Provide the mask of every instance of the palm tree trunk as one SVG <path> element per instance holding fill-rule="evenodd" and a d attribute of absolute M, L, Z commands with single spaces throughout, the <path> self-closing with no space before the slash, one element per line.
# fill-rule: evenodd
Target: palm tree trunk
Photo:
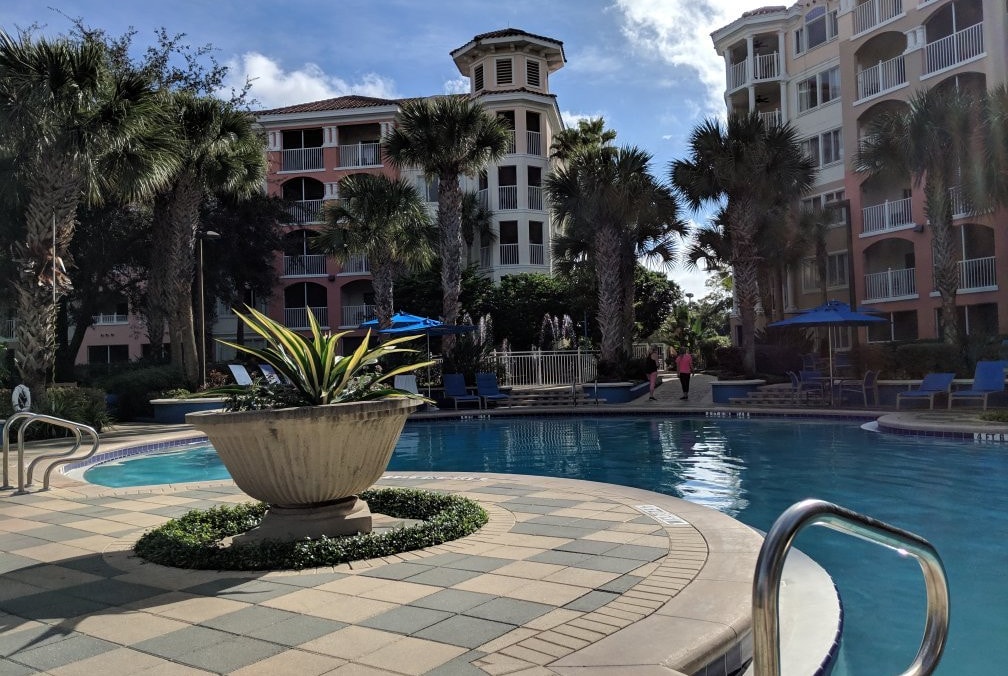
<path fill-rule="evenodd" d="M 958 260 L 951 214 L 951 205 L 944 181 L 928 180 L 925 186 L 925 200 L 926 212 L 931 224 L 934 261 L 935 287 L 940 296 L 941 314 L 941 336 L 944 343 L 951 345 L 958 345 L 960 340 L 958 316 L 956 305 L 956 295 L 958 291 L 960 278 Z"/>
<path fill-rule="evenodd" d="M 757 259 L 751 256 L 746 256 L 736 259 L 733 263 L 733 274 L 741 322 L 741 346 L 743 354 L 743 365 L 746 375 L 752 376 L 756 373 L 755 358 L 755 308 L 759 299 L 758 264 Z"/>
<path fill-rule="evenodd" d="M 601 334 L 601 360 L 614 364 L 620 363 L 624 355 L 623 348 L 623 315 L 621 307 L 622 296 L 619 275 L 620 266 L 619 255 L 619 236 L 610 228 L 602 226 L 598 228 L 594 238 L 594 248 L 595 270 L 598 299 L 598 314 L 597 319 Z"/>
<path fill-rule="evenodd" d="M 635 328 L 635 282 L 634 275 L 637 263 L 633 246 L 630 244 L 629 251 L 625 250 L 620 262 L 620 269 L 619 280 L 622 298 L 621 303 L 622 314 L 621 319 L 623 343 L 622 352 L 627 355 L 632 354 Z"/>
<path fill-rule="evenodd" d="M 444 173 L 439 176 L 438 212 L 438 226 L 440 234 L 440 253 L 442 265 L 441 275 L 443 298 L 443 322 L 452 325 L 457 324 L 460 313 L 461 273 L 461 255 L 462 245 L 461 222 L 462 191 L 459 185 L 459 177 L 450 173 Z M 445 335 L 442 342 L 444 354 L 450 352 L 454 345 L 454 336 Z"/>
<path fill-rule="evenodd" d="M 386 329 L 392 325 L 393 303 L 393 289 L 395 274 L 393 266 L 376 261 L 372 257 L 371 262 L 372 284 L 375 295 L 375 307 L 379 329 Z"/>

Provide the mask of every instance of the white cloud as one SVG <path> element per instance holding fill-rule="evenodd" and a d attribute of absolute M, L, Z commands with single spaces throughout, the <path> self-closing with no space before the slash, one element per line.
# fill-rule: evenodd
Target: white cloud
<path fill-rule="evenodd" d="M 589 120 L 601 117 L 605 117 L 602 112 L 590 113 L 579 113 L 563 110 L 565 111 L 560 111 L 561 118 L 567 128 L 576 127 L 581 120 Z"/>
<path fill-rule="evenodd" d="M 470 90 L 470 81 L 468 77 L 460 76 L 457 78 L 445 81 L 443 87 L 444 94 L 467 94 Z"/>
<path fill-rule="evenodd" d="M 760 4 L 736 0 L 616 0 L 616 6 L 623 14 L 623 33 L 635 48 L 643 55 L 653 56 L 676 68 L 685 67 L 695 72 L 706 91 L 706 100 L 699 104 L 707 113 L 724 114 L 723 92 L 725 85 L 724 61 L 714 49 L 710 33 L 740 17 L 743 12 Z"/>
<path fill-rule="evenodd" d="M 570 56 L 570 71 L 593 75 L 611 75 L 621 70 L 625 64 L 624 60 L 610 53 L 605 52 L 594 46 L 590 46 Z"/>
<path fill-rule="evenodd" d="M 240 89 L 247 78 L 252 84 L 250 95 L 263 108 L 277 107 L 352 94 L 382 98 L 398 98 L 394 83 L 391 79 L 376 73 L 364 73 L 357 82 L 349 82 L 339 77 L 328 75 L 314 63 L 307 63 L 297 70 L 286 71 L 275 61 L 259 53 L 248 52 L 239 59 L 233 59 L 228 63 L 229 75 L 225 84 L 226 88 Z"/>

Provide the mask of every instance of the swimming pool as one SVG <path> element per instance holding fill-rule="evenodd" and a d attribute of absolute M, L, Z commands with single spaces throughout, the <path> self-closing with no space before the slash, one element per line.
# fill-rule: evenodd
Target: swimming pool
<path fill-rule="evenodd" d="M 939 549 L 947 567 L 952 596 L 950 640 L 939 674 L 996 674 L 1008 661 L 1008 583 L 1001 574 L 1008 562 L 1008 494 L 1008 447 L 885 435 L 861 430 L 856 423 L 757 419 L 626 417 L 588 419 L 553 417 L 409 422 L 388 468 L 393 471 L 485 471 L 573 477 L 633 486 L 677 496 L 718 509 L 764 531 L 787 506 L 810 495 L 835 502 L 925 536 Z M 836 674 L 896 673 L 910 663 L 923 632 L 924 588 L 917 564 L 878 547 L 823 529 L 810 529 L 800 535 L 796 545 L 821 563 L 837 581 L 846 609 L 844 644 Z M 212 451 L 193 461 L 203 471 L 212 465 Z M 181 481 L 165 477 L 163 467 L 152 470 L 160 482 Z M 85 474 L 88 480 L 100 483 L 96 467 Z"/>

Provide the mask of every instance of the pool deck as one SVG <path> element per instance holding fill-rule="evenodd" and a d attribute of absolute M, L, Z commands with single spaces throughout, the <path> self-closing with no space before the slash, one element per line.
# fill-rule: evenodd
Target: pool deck
<path fill-rule="evenodd" d="M 0 490 L 0 674 L 278 674 L 526 674 L 666 676 L 731 674 L 751 651 L 750 580 L 762 538 L 755 531 L 717 512 L 671 497 L 627 487 L 567 479 L 495 474 L 446 472 L 441 474 L 386 474 L 380 485 L 424 487 L 464 494 L 481 502 L 491 521 L 473 536 L 421 551 L 323 569 L 249 573 L 179 570 L 148 564 L 132 555 L 131 545 L 143 531 L 191 509 L 248 500 L 231 482 L 109 490 L 55 474 L 53 490 L 18 496 Z M 598 413 L 711 412 L 736 416 L 743 408 L 711 406 L 709 386 L 696 376 L 690 401 L 681 401 L 678 382 L 666 380 L 653 401 L 598 407 Z M 890 422 L 923 430 L 1008 433 L 1008 425 L 983 424 L 969 411 L 887 412 Z M 103 449 L 195 434 L 188 426 L 123 425 L 103 435 Z M 808 651 L 782 650 L 796 673 L 812 673 L 834 637 L 827 631 L 800 639 Z M 831 608 L 820 581 L 804 587 L 805 571 L 782 591 L 782 604 Z M 856 416 L 865 412 L 829 411 L 828 415 Z M 49 445 L 32 446 L 30 457 Z M 583 415 L 595 406 L 573 409 Z"/>

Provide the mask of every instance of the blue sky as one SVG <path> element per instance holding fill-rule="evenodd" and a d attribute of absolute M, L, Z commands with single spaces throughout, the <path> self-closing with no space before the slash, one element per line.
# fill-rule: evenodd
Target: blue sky
<path fill-rule="evenodd" d="M 464 90 L 466 86 L 448 53 L 481 33 L 510 26 L 563 41 L 568 65 L 552 76 L 550 84 L 568 124 L 582 117 L 602 116 L 618 134 L 618 142 L 638 145 L 653 154 L 655 174 L 667 178 L 669 161 L 685 156 L 690 129 L 707 115 L 723 115 L 724 65 L 710 41 L 710 32 L 765 3 L 754 0 L 562 0 L 549 3 L 517 0 L 501 3 L 482 0 L 361 0 L 260 2 L 256 0 L 168 0 L 64 0 L 56 4 L 34 0 L 5 0 L 0 15 L 0 26 L 9 33 L 38 23 L 48 35 L 68 32 L 72 17 L 117 36 L 135 27 L 139 46 L 152 43 L 155 30 L 163 26 L 170 33 L 185 33 L 191 45 L 213 44 L 218 61 L 229 65 L 236 82 L 253 78 L 252 95 L 266 108 L 354 93 L 382 97 L 406 97 Z M 705 295 L 703 275 L 677 266 L 669 276 L 698 297 Z"/>

